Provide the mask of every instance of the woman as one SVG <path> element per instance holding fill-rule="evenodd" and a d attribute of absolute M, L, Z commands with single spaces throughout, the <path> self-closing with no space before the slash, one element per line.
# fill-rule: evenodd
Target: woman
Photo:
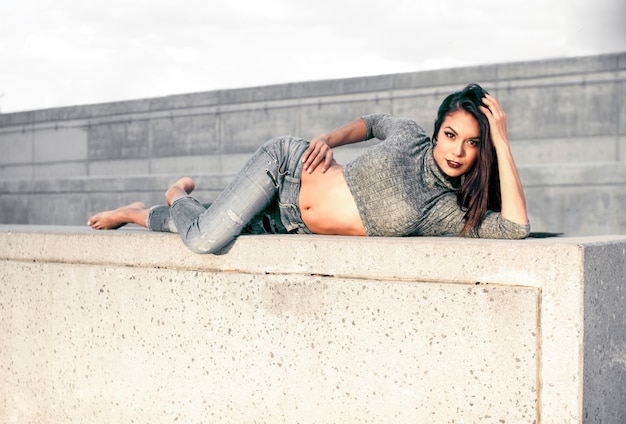
<path fill-rule="evenodd" d="M 96 229 L 117 228 L 127 223 L 135 223 L 156 231 L 177 231 L 188 248 L 197 253 L 219 253 L 240 234 L 281 233 L 303 233 L 372 236 L 453 236 L 520 239 L 529 236 L 529 226 L 523 189 L 508 143 L 506 128 L 506 117 L 498 102 L 478 85 L 472 84 L 461 91 L 449 95 L 439 108 L 432 141 L 418 124 L 411 120 L 378 114 L 363 117 L 310 141 L 292 137 L 276 137 L 263 145 L 208 209 L 188 194 L 195 188 L 192 179 L 182 177 L 166 191 L 166 205 L 148 209 L 139 202 L 111 211 L 102 212 L 90 218 L 87 224 Z M 383 140 L 346 165 L 338 165 L 333 158 L 332 148 L 372 138 Z"/>

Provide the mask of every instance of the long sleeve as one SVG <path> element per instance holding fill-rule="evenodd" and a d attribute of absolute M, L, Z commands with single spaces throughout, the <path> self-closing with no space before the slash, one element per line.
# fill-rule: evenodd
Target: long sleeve
<path fill-rule="evenodd" d="M 366 122 L 368 139 L 376 138 L 380 140 L 400 140 L 404 141 L 419 138 L 423 138 L 427 136 L 423 128 L 412 119 L 397 117 L 385 114 L 372 114 L 362 116 L 362 119 Z"/>
<path fill-rule="evenodd" d="M 419 231 L 421 236 L 458 236 L 464 225 L 464 213 L 458 205 L 455 193 L 447 193 L 435 201 L 433 206 L 423 220 Z M 521 225 L 504 218 L 499 212 L 488 211 L 484 218 L 479 225 L 468 233 L 468 237 L 477 238 L 504 239 L 523 239 L 527 237 L 530 231 L 530 224 Z"/>

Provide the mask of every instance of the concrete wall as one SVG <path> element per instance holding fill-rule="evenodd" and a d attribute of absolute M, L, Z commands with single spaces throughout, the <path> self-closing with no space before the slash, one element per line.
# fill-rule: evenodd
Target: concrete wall
<path fill-rule="evenodd" d="M 147 203 L 162 203 L 164 189 L 180 175 L 197 176 L 207 183 L 202 193 L 209 201 L 254 149 L 271 136 L 289 133 L 310 137 L 338 126 L 365 113 L 382 112 L 415 118 L 431 131 L 436 110 L 445 95 L 471 82 L 479 82 L 500 99 L 508 115 L 510 139 L 528 191 L 529 209 L 534 230 L 587 234 L 626 233 L 626 222 L 622 212 L 626 205 L 626 53 L 609 55 L 474 67 L 216 91 L 124 102 L 70 107 L 0 115 L 0 223 L 81 225 L 93 212 L 118 206 L 121 201 L 141 200 Z M 340 161 L 350 160 L 361 148 L 341 148 L 337 153 Z"/>
<path fill-rule="evenodd" d="M 591 237 L 512 241 L 447 238 L 372 238 L 308 236 L 241 236 L 227 254 L 220 256 L 189 254 L 176 235 L 133 230 L 98 232 L 86 228 L 0 227 L 0 380 L 0 421 L 4 423 L 45 422 L 349 422 L 626 423 L 626 237 Z"/>

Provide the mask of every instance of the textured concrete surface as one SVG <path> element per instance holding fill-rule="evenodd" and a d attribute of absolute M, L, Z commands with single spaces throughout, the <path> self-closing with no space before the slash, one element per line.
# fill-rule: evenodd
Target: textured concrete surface
<path fill-rule="evenodd" d="M 585 299 L 584 348 L 584 392 L 595 394 L 586 400 L 584 413 L 590 422 L 600 422 L 615 423 L 626 422 L 626 341 L 624 337 L 626 322 L 626 272 L 625 268 L 626 250 L 623 245 L 621 250 L 612 245 L 599 244 L 585 248 L 585 269 L 586 281 L 584 293 Z M 621 279 L 622 284 L 615 284 L 615 278 Z M 622 387 L 621 391 L 614 392 L 614 387 Z M 594 417 L 602 417 L 601 421 Z"/>
<path fill-rule="evenodd" d="M 480 66 L 337 80 L 316 81 L 177 95 L 168 97 L 6 114 L 0 115 L 0 224 L 81 225 L 93 211 L 118 207 L 120 200 L 160 203 L 167 185 L 181 175 L 234 174 L 252 151 L 269 138 L 283 133 L 312 137 L 367 113 L 381 112 L 414 118 L 430 132 L 438 106 L 445 96 L 471 82 L 481 83 L 499 99 L 506 111 L 512 148 L 525 177 L 533 181 L 529 194 L 529 210 L 536 231 L 557 231 L 575 235 L 626 234 L 626 226 L 621 211 L 626 208 L 624 173 L 626 158 L 626 53 L 607 55 Z M 111 179 L 146 177 L 165 182 L 156 194 L 151 188 L 123 193 L 88 189 Z M 67 180 L 85 180 L 85 189 L 39 192 L 36 188 L 54 179 L 64 188 Z M 615 178 L 591 184 L 586 181 L 591 168 L 600 169 L 600 175 L 615 173 Z M 349 147 L 337 153 L 343 163 L 360 150 Z M 569 175 L 578 175 L 567 183 L 553 182 L 565 167 Z M 553 173 L 538 172 L 537 167 L 553 168 Z"/>
<path fill-rule="evenodd" d="M 0 421 L 188 422 L 624 422 L 626 394 L 626 310 L 626 237 L 613 236 L 511 241 L 446 238 L 374 238 L 303 236 L 242 236 L 224 256 L 205 256 L 188 253 L 176 235 L 151 233 L 139 229 L 99 232 L 84 228 L 4 226 L 0 228 L 0 332 L 2 339 L 0 378 L 7 383 L 0 399 Z"/>

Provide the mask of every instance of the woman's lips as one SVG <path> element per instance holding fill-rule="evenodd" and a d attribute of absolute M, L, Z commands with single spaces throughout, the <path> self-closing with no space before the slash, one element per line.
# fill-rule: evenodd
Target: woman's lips
<path fill-rule="evenodd" d="M 448 160 L 447 159 L 447 163 L 449 167 L 454 168 L 458 168 L 462 166 L 460 163 L 454 161 Z"/>

